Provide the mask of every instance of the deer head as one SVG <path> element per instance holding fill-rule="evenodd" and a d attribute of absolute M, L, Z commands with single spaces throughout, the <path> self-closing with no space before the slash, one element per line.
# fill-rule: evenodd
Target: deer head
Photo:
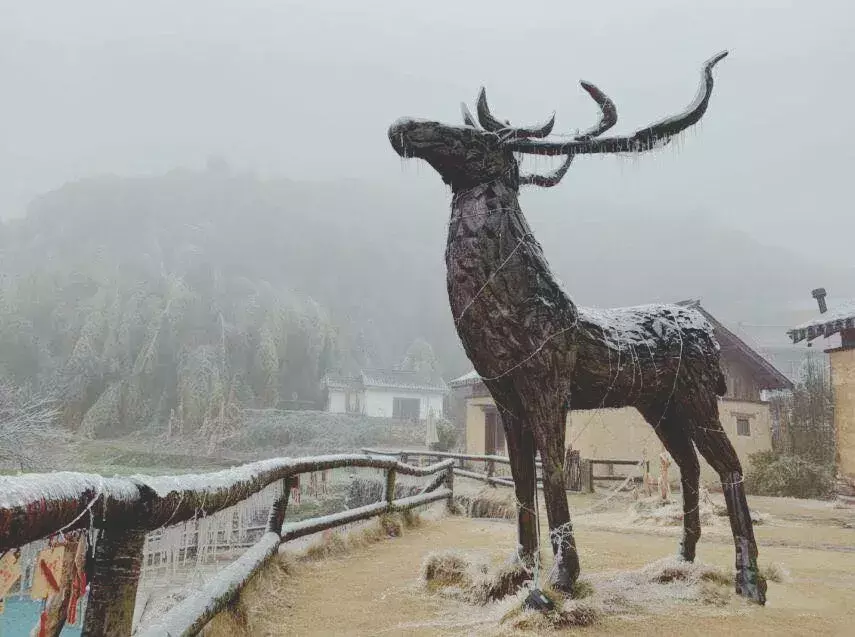
<path fill-rule="evenodd" d="M 555 121 L 554 113 L 544 124 L 526 127 L 516 127 L 493 116 L 488 105 L 485 90 L 481 88 L 477 102 L 477 120 L 462 103 L 463 126 L 448 125 L 439 122 L 404 118 L 397 121 L 389 128 L 389 139 L 396 152 L 404 158 L 414 157 L 426 160 L 455 191 L 496 180 L 503 180 L 515 187 L 526 185 L 549 187 L 559 184 L 577 154 L 640 153 L 666 145 L 671 138 L 700 120 L 707 108 L 713 86 L 712 68 L 727 55 L 726 51 L 714 56 L 703 65 L 699 90 L 694 100 L 684 111 L 647 126 L 628 136 L 600 137 L 618 122 L 615 104 L 595 85 L 582 81 L 580 86 L 598 103 L 601 113 L 600 121 L 589 129 L 563 140 L 549 140 Z M 515 153 L 566 157 L 561 166 L 553 172 L 545 175 L 520 175 Z"/>

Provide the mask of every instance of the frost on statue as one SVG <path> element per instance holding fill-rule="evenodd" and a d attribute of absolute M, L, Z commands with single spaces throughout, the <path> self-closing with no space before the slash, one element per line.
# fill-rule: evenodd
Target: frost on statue
<path fill-rule="evenodd" d="M 518 203 L 518 189 L 525 185 L 548 187 L 558 184 L 578 154 L 638 153 L 659 148 L 699 120 L 706 111 L 713 87 L 712 69 L 727 53 L 719 53 L 703 65 L 699 93 L 686 110 L 625 136 L 601 137 L 617 120 L 616 106 L 598 87 L 584 81 L 581 86 L 597 102 L 602 116 L 593 127 L 569 139 L 549 140 L 555 117 L 538 126 L 516 127 L 491 115 L 483 88 L 477 100 L 477 119 L 464 104 L 462 127 L 424 120 L 400 119 L 389 128 L 389 141 L 400 157 L 424 159 L 437 171 L 453 193 L 446 253 L 448 295 L 459 337 L 475 369 L 494 399 L 503 420 L 518 504 L 518 532 L 524 558 L 533 562 L 537 547 L 534 509 L 536 448 L 543 462 L 544 491 L 550 529 L 564 532 L 549 534 L 556 560 L 552 585 L 569 593 L 580 572 L 564 486 L 563 469 L 566 410 L 635 406 L 652 426 L 680 469 L 684 496 L 684 531 L 679 556 L 691 562 L 700 533 L 698 513 L 699 467 L 695 446 L 721 476 L 736 547 L 737 592 L 759 603 L 765 602 L 765 583 L 757 571 L 757 550 L 743 487 L 741 464 L 719 421 L 717 397 L 725 391 L 717 344 L 707 321 L 691 307 L 649 306 L 617 310 L 585 310 L 577 308 L 553 275 Z M 550 174 L 520 175 L 518 154 L 563 156 L 562 164 Z"/>

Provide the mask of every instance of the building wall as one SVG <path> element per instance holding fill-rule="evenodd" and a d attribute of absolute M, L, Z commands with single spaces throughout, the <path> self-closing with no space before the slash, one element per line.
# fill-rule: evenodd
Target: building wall
<path fill-rule="evenodd" d="M 327 411 L 333 413 L 346 413 L 346 391 L 330 389 L 328 393 Z"/>
<path fill-rule="evenodd" d="M 726 397 L 732 399 L 750 401 L 760 401 L 760 389 L 751 370 L 747 366 L 723 354 L 722 359 L 722 370 L 725 376 L 727 387 Z"/>
<path fill-rule="evenodd" d="M 855 349 L 830 351 L 831 377 L 834 395 L 834 418 L 837 435 L 837 449 L 839 470 L 848 476 L 855 477 Z"/>
<path fill-rule="evenodd" d="M 363 400 L 363 413 L 368 416 L 392 418 L 394 398 L 415 398 L 420 400 L 420 419 L 425 420 L 432 409 L 437 417 L 441 417 L 443 413 L 443 394 L 431 394 L 388 389 L 370 388 L 365 390 Z"/>
<path fill-rule="evenodd" d="M 485 436 L 486 420 L 484 406 L 492 406 L 493 402 L 492 398 L 488 396 L 469 398 L 466 402 L 465 415 L 466 452 L 473 454 L 484 454 L 485 450 L 486 434 Z"/>
<path fill-rule="evenodd" d="M 573 411 L 568 417 L 565 444 L 579 450 L 582 458 L 591 458 L 639 460 L 645 458 L 650 461 L 651 474 L 658 476 L 659 470 L 658 455 L 664 450 L 653 429 L 634 408 Z M 719 401 L 720 420 L 743 465 L 743 469 L 747 470 L 749 453 L 771 449 L 771 410 L 767 403 L 723 399 Z M 468 453 L 483 454 L 485 441 L 485 415 L 482 406 L 493 404 L 491 397 L 478 397 L 467 400 L 466 417 L 466 449 Z M 717 473 L 701 458 L 701 477 L 704 482 L 714 484 L 719 482 Z M 740 416 L 749 420 L 750 436 L 737 435 L 737 420 Z M 615 473 L 619 475 L 635 471 L 631 468 L 615 467 Z M 676 478 L 679 474 L 676 465 L 671 467 L 670 475 Z M 605 467 L 598 466 L 596 472 L 604 471 Z M 855 436 L 853 436 L 853 452 L 855 452 Z"/>

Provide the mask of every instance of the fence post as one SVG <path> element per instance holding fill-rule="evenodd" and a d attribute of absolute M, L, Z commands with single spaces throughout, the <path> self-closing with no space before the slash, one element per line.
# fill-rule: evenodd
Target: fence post
<path fill-rule="evenodd" d="M 394 467 L 387 469 L 385 492 L 385 499 L 387 504 L 387 508 L 391 511 L 395 497 L 396 471 Z"/>
<path fill-rule="evenodd" d="M 582 459 L 580 462 L 580 491 L 587 493 L 593 493 L 594 491 L 593 464 L 590 459 Z"/>
<path fill-rule="evenodd" d="M 445 487 L 451 491 L 451 494 L 446 502 L 446 508 L 448 512 L 454 514 L 457 510 L 454 500 L 454 470 L 453 466 L 449 466 L 446 471 L 445 483 Z"/>
<path fill-rule="evenodd" d="M 273 503 L 268 519 L 267 530 L 281 535 L 282 528 L 289 500 L 290 492 L 292 488 L 296 483 L 296 476 L 288 476 L 282 480 L 283 490 L 283 494 Z"/>
<path fill-rule="evenodd" d="M 486 469 L 488 478 L 494 477 L 495 471 L 495 464 L 493 460 L 487 460 L 486 465 Z M 488 481 L 488 484 L 493 487 L 497 487 L 495 483 L 491 481 Z"/>
<path fill-rule="evenodd" d="M 114 635 L 122 637 L 131 635 L 135 604 L 146 533 L 145 529 L 129 529 L 107 528 L 100 534 L 95 547 L 94 568 L 82 634 L 87 635 Z"/>
<path fill-rule="evenodd" d="M 568 448 L 565 455 L 565 462 L 564 466 L 565 476 L 565 488 L 577 492 L 581 490 L 581 477 L 580 454 L 579 450 L 570 449 Z"/>

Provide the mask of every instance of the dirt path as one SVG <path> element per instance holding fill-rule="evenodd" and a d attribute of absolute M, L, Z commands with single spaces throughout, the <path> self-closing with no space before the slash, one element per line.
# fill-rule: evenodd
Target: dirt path
<path fill-rule="evenodd" d="M 252 635 L 428 635 L 497 634 L 497 622 L 480 608 L 427 593 L 419 586 L 418 575 L 422 559 L 432 551 L 451 548 L 487 554 L 494 560 L 505 559 L 514 547 L 515 530 L 512 523 L 449 517 L 406 532 L 405 536 L 355 551 L 344 557 L 300 565 L 293 575 L 279 575 L 261 600 L 246 600 L 251 617 Z M 735 603 L 722 609 L 699 608 L 685 603 L 674 608 L 670 615 L 607 617 L 601 625 L 584 630 L 585 635 L 759 635 L 852 635 L 855 610 L 851 595 L 855 589 L 855 554 L 812 549 L 762 546 L 762 563 L 777 562 L 791 573 L 789 582 L 769 585 L 769 605 L 763 609 Z M 579 525 L 577 537 L 585 573 L 640 567 L 676 551 L 676 538 L 670 535 L 616 532 Z M 700 541 L 698 559 L 726 569 L 733 568 L 733 545 Z M 798 537 L 799 543 L 808 543 L 806 538 Z"/>

